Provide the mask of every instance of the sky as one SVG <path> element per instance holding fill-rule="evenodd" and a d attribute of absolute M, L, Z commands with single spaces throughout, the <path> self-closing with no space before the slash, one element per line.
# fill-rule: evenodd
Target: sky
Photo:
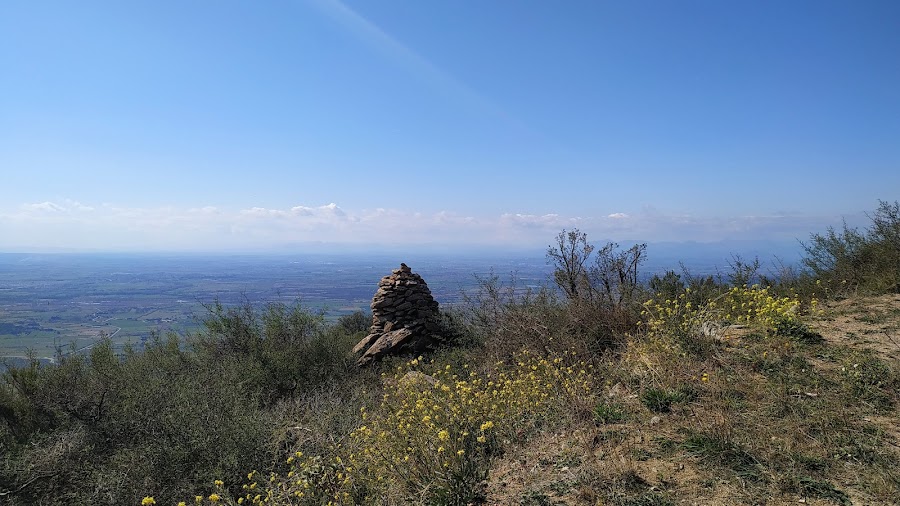
<path fill-rule="evenodd" d="M 280 251 L 324 244 L 353 246 L 514 247 L 546 246 L 561 229 L 580 228 L 594 240 L 659 241 L 794 240 L 842 222 L 864 224 L 865 213 L 900 195 L 900 1 L 607 1 L 453 0 L 91 1 L 0 1 L 0 251 Z"/>

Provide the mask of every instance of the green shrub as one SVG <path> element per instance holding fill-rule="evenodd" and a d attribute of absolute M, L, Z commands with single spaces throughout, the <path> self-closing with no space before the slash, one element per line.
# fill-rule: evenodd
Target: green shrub
<path fill-rule="evenodd" d="M 594 419 L 596 423 L 601 424 L 622 423 L 626 418 L 626 413 L 623 406 L 619 403 L 611 403 L 601 402 L 594 408 Z"/>
<path fill-rule="evenodd" d="M 0 490 L 11 504 L 137 504 L 145 494 L 167 504 L 208 482 L 211 476 L 236 483 L 248 468 L 261 467 L 279 457 L 272 407 L 278 400 L 354 374 L 348 352 L 355 338 L 344 324 L 326 325 L 323 316 L 300 307 L 272 304 L 258 310 L 247 305 L 226 309 L 216 303 L 207 321 L 207 331 L 185 344 L 177 336 L 152 337 L 142 350 L 127 348 L 122 356 L 115 355 L 110 340 L 102 340 L 86 354 L 59 355 L 57 364 L 40 366 L 37 362 L 5 372 L 0 390 L 0 438 L 5 458 L 0 463 Z"/>
<path fill-rule="evenodd" d="M 177 338 L 151 340 L 143 352 L 129 351 L 122 357 L 114 356 L 109 339 L 91 348 L 89 355 L 61 356 L 58 364 L 10 371 L 5 375 L 6 385 L 14 385 L 22 412 L 30 413 L 32 432 L 13 448 L 2 472 L 5 488 L 18 491 L 12 504 L 136 503 L 149 487 L 158 499 L 173 500 L 173 491 L 187 489 L 210 474 L 233 476 L 242 471 L 247 462 L 265 462 L 269 426 L 259 410 L 258 393 L 242 381 L 242 371 L 233 360 L 214 364 L 201 362 L 191 353 L 183 350 Z"/>
<path fill-rule="evenodd" d="M 566 329 L 568 319 L 565 308 L 558 300 L 554 293 L 546 289 L 517 288 L 519 282 L 513 275 L 507 284 L 502 283 L 497 275 L 492 273 L 486 277 L 476 277 L 479 287 L 470 293 L 463 293 L 464 303 L 462 319 L 466 322 L 468 341 L 476 345 L 482 343 L 489 361 L 507 360 L 523 349 L 541 353 L 553 344 L 555 349 L 563 349 L 572 344 L 571 336 L 560 332 Z M 567 339 L 564 344 L 559 339 Z"/>
<path fill-rule="evenodd" d="M 337 324 L 345 333 L 353 335 L 363 332 L 366 332 L 372 324 L 372 315 L 359 310 L 347 315 L 341 316 L 338 320 Z"/>
<path fill-rule="evenodd" d="M 233 359 L 239 362 L 246 381 L 263 391 L 266 403 L 270 403 L 289 396 L 328 379 L 348 374 L 353 367 L 348 353 L 355 343 L 356 334 L 345 331 L 352 321 L 344 321 L 335 326 L 327 327 L 323 312 L 314 313 L 298 304 L 271 303 L 258 310 L 247 302 L 236 307 L 225 308 L 217 301 L 209 308 L 209 314 L 204 321 L 205 331 L 194 338 L 192 345 L 205 362 L 217 362 L 224 359 Z M 359 317 L 354 324 L 359 327 Z"/>
<path fill-rule="evenodd" d="M 671 405 L 689 401 L 694 397 L 693 392 L 684 391 L 683 389 L 675 389 L 675 390 L 652 387 L 643 391 L 641 395 L 641 402 L 651 411 L 658 413 L 663 413 L 671 411 Z"/>
<path fill-rule="evenodd" d="M 854 289 L 877 293 L 891 292 L 900 293 L 900 202 L 896 201 L 892 204 L 885 201 L 879 201 L 879 208 L 870 217 L 871 225 L 867 230 L 860 231 L 844 224 L 840 231 L 830 227 L 824 234 L 813 234 L 808 243 L 804 244 L 805 255 L 803 262 L 811 271 L 814 276 L 826 284 L 825 288 L 832 293 L 839 293 Z"/>
<path fill-rule="evenodd" d="M 545 358 L 523 351 L 508 364 L 495 364 L 496 371 L 481 373 L 466 365 L 459 369 L 419 358 L 397 367 L 395 375 L 385 380 L 389 385 L 379 403 L 371 409 L 360 409 L 360 424 L 348 434 L 340 435 L 321 455 L 298 451 L 288 458 L 286 472 L 263 475 L 251 470 L 237 494 L 228 496 L 220 484 L 217 492 L 231 505 L 235 499 L 252 504 L 257 495 L 275 504 L 409 504 L 466 505 L 478 500 L 481 484 L 486 477 L 490 459 L 512 441 L 521 441 L 538 428 L 556 425 L 567 416 L 572 399 L 588 394 L 591 365 L 581 362 L 567 363 L 572 354 Z"/>
<path fill-rule="evenodd" d="M 638 244 L 623 250 L 617 243 L 609 242 L 597 249 L 587 241 L 587 235 L 577 229 L 570 231 L 564 230 L 557 235 L 555 244 L 548 247 L 547 260 L 554 268 L 553 278 L 561 292 L 565 295 L 576 331 L 590 338 L 593 345 L 606 348 L 619 344 L 619 337 L 634 331 L 639 320 L 640 304 L 645 297 L 644 287 L 639 280 L 638 268 L 646 260 L 646 244 Z"/>

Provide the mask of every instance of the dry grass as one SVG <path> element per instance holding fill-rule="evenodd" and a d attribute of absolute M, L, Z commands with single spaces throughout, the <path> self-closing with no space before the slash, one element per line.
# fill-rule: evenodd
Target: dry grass
<path fill-rule="evenodd" d="M 546 353 L 490 365 L 481 350 L 445 351 L 427 364 L 417 359 L 400 366 L 395 377 L 367 377 L 353 387 L 334 387 L 280 405 L 279 420 L 290 421 L 280 438 L 284 450 L 301 449 L 286 475 L 274 475 L 257 489 L 253 472 L 247 491 L 232 495 L 220 485 L 200 503 L 235 505 L 242 494 L 244 503 L 254 503 L 254 494 L 268 489 L 272 504 L 344 504 L 525 505 L 604 505 L 625 506 L 785 504 L 890 505 L 900 496 L 900 362 L 891 332 L 900 327 L 900 296 L 835 301 L 803 318 L 793 305 L 747 304 L 750 314 L 766 317 L 745 319 L 743 326 L 701 332 L 702 322 L 690 313 L 673 312 L 677 322 L 697 322 L 678 326 L 677 339 L 648 327 L 649 332 L 630 336 L 626 344 L 584 363 L 583 352 L 567 351 L 553 359 L 559 337 L 542 341 Z M 509 389 L 489 380 L 497 374 L 521 375 Z M 410 384 L 403 374 L 421 367 L 429 381 Z M 775 308 L 783 318 L 771 318 L 757 307 Z M 373 392 L 361 387 L 376 382 Z M 328 454 L 327 460 L 307 452 Z"/>
<path fill-rule="evenodd" d="M 603 416 L 581 419 L 562 430 L 544 434 L 505 454 L 490 470 L 486 504 L 568 505 L 575 504 L 650 505 L 683 504 L 895 504 L 900 494 L 900 419 L 898 415 L 899 349 L 892 335 L 900 326 L 900 295 L 834 302 L 808 324 L 824 337 L 819 341 L 739 329 L 697 344 L 698 353 L 675 354 L 645 338 L 636 337 L 622 354 L 609 358 L 597 369 Z M 668 410 L 653 409 L 652 400 L 663 391 L 674 395 Z"/>

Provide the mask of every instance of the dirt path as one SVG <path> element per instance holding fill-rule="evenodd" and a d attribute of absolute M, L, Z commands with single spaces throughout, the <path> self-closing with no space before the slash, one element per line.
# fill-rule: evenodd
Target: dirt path
<path fill-rule="evenodd" d="M 813 329 L 820 333 L 830 344 L 846 345 L 873 350 L 880 358 L 890 361 L 900 360 L 900 293 L 875 297 L 859 297 L 828 303 L 825 307 L 825 314 L 811 325 Z"/>

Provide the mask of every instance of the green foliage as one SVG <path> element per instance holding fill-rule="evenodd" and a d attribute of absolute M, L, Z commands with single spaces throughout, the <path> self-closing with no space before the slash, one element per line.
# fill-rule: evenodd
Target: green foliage
<path fill-rule="evenodd" d="M 589 347 L 599 351 L 614 347 L 621 343 L 626 334 L 634 331 L 639 320 L 640 304 L 645 296 L 643 287 L 639 280 L 638 269 L 646 257 L 646 244 L 637 244 L 623 251 L 617 243 L 609 242 L 598 249 L 588 242 L 586 234 L 576 229 L 571 231 L 564 230 L 557 235 L 555 244 L 548 247 L 546 258 L 554 268 L 553 279 L 566 298 L 566 309 L 571 330 L 586 340 Z"/>
<path fill-rule="evenodd" d="M 695 308 L 705 305 L 708 301 L 713 300 L 727 291 L 727 287 L 711 275 L 703 276 L 696 276 L 691 274 L 683 265 L 681 275 L 672 270 L 666 271 L 662 276 L 655 274 L 648 280 L 648 286 L 655 300 L 674 300 L 682 297 L 685 302 L 689 303 Z"/>
<path fill-rule="evenodd" d="M 775 297 L 769 287 L 764 288 L 754 285 L 748 288 L 743 286 L 729 288 L 715 298 L 696 303 L 697 298 L 688 286 L 673 299 L 661 299 L 661 294 L 645 302 L 642 314 L 647 334 L 650 338 L 670 350 L 697 355 L 707 355 L 716 349 L 715 342 L 712 338 L 725 325 L 736 323 L 766 334 L 786 335 L 805 342 L 815 342 L 817 336 L 798 320 L 801 303 L 798 295 Z M 813 311 L 818 307 L 818 300 L 813 299 L 808 303 Z"/>
<path fill-rule="evenodd" d="M 597 424 L 602 424 L 622 423 L 626 418 L 626 413 L 624 409 L 624 406 L 619 403 L 613 403 L 601 402 L 594 408 L 594 419 Z"/>
<path fill-rule="evenodd" d="M 352 335 L 363 332 L 366 332 L 372 323 L 372 315 L 359 310 L 348 315 L 345 315 L 339 318 L 337 324 L 345 333 Z"/>
<path fill-rule="evenodd" d="M 663 299 L 675 299 L 680 294 L 684 292 L 686 287 L 681 275 L 672 270 L 667 270 L 663 275 L 655 274 L 649 279 L 648 284 L 649 288 L 656 294 L 656 297 Z"/>
<path fill-rule="evenodd" d="M 781 319 L 776 321 L 775 328 L 776 335 L 793 338 L 801 342 L 808 343 L 817 343 L 823 340 L 821 334 L 811 330 L 807 325 L 794 319 Z"/>
<path fill-rule="evenodd" d="M 347 353 L 354 343 L 355 333 L 347 333 L 348 326 L 360 327 L 359 316 L 356 322 L 345 320 L 332 327 L 326 325 L 323 312 L 314 313 L 304 308 L 299 302 L 292 305 L 271 303 L 258 310 L 248 303 L 235 307 L 226 308 L 217 302 L 211 306 L 204 324 L 207 330 L 196 338 L 192 345 L 204 361 L 215 362 L 230 358 L 238 361 L 243 370 L 245 381 L 264 392 L 265 401 L 270 403 L 286 397 L 333 376 L 345 374 L 353 365 Z"/>
<path fill-rule="evenodd" d="M 503 360 L 509 358 L 522 349 L 540 352 L 555 342 L 559 344 L 557 333 L 567 326 L 567 314 L 554 293 L 546 289 L 517 289 L 518 282 L 514 275 L 506 285 L 493 272 L 487 277 L 478 277 L 478 289 L 472 293 L 463 293 L 465 303 L 462 318 L 466 325 L 469 342 L 483 345 L 490 360 Z"/>
<path fill-rule="evenodd" d="M 734 254 L 728 263 L 730 270 L 728 276 L 729 284 L 733 287 L 744 288 L 748 288 L 752 285 L 758 283 L 760 262 L 757 256 L 751 261 L 744 260 L 740 255 Z"/>
<path fill-rule="evenodd" d="M 475 331 L 467 325 L 465 311 L 452 308 L 448 310 L 442 309 L 439 314 L 439 333 L 443 345 L 464 348 L 477 348 L 484 344 Z"/>
<path fill-rule="evenodd" d="M 49 366 L 35 360 L 3 373 L 0 389 L 0 498 L 10 504 L 138 504 L 146 495 L 165 505 L 200 494 L 203 503 L 233 504 L 271 497 L 284 504 L 383 503 L 469 504 L 482 500 L 482 486 L 492 459 L 541 429 L 588 426 L 587 434 L 612 446 L 634 439 L 632 426 L 598 427 L 623 421 L 642 404 L 655 413 L 671 412 L 659 426 L 687 425 L 679 448 L 741 481 L 771 492 L 770 476 L 785 490 L 843 503 L 849 497 L 830 483 L 846 483 L 843 464 L 858 466 L 860 483 L 878 488 L 873 497 L 893 497 L 900 484 L 892 454 L 883 449 L 889 437 L 866 416 L 893 414 L 900 385 L 897 364 L 870 352 L 826 353 L 830 345 L 803 323 L 816 297 L 857 288 L 873 292 L 898 289 L 900 206 L 882 202 L 868 230 L 830 231 L 807 244 L 806 273 L 787 270 L 771 280 L 758 273 L 759 262 L 733 257 L 727 279 L 669 271 L 649 279 L 650 294 L 636 280 L 646 250 L 642 244 L 623 250 L 612 242 L 597 250 L 580 231 L 562 232 L 548 252 L 558 290 L 520 288 L 516 280 L 504 286 L 494 274 L 484 279 L 463 308 L 441 313 L 441 332 L 446 346 L 434 353 L 435 362 L 387 360 L 377 369 L 358 371 L 348 352 L 371 322 L 364 312 L 346 315 L 330 326 L 322 315 L 295 304 L 211 306 L 203 332 L 184 341 L 156 336 L 143 348 L 116 355 L 107 339 L 85 353 L 62 354 Z M 613 504 L 670 504 L 665 480 L 663 496 L 635 475 L 635 480 L 604 485 L 603 499 Z M 592 383 L 613 379 L 640 395 L 601 402 L 590 392 Z M 734 338 L 715 333 L 728 323 L 747 325 L 751 332 Z M 645 299 L 645 332 L 634 332 Z M 643 447 L 620 455 L 650 455 Z M 521 498 L 540 502 L 550 497 L 540 494 Z M 824 356 L 836 365 L 830 368 L 817 365 Z M 570 486 L 561 481 L 555 491 L 562 495 Z M 377 375 L 400 364 L 395 374 Z"/>
<path fill-rule="evenodd" d="M 851 506 L 852 502 L 846 493 L 838 489 L 832 484 L 825 480 L 819 480 L 809 477 L 801 477 L 798 481 L 798 489 L 805 495 L 829 500 L 834 503 L 843 506 Z"/>
<path fill-rule="evenodd" d="M 360 411 L 359 425 L 348 434 L 343 434 L 320 453 L 295 452 L 287 460 L 287 472 L 270 474 L 266 480 L 251 471 L 239 494 L 229 495 L 224 490 L 215 492 L 229 505 L 237 501 L 254 504 L 265 498 L 276 504 L 402 504 L 467 505 L 477 500 L 492 457 L 512 441 L 521 440 L 539 427 L 561 420 L 571 401 L 588 393 L 590 364 L 576 361 L 569 353 L 547 359 L 523 351 L 509 363 L 495 364 L 495 371 L 480 373 L 465 365 L 459 369 L 437 362 L 417 358 L 397 367 L 379 403 L 370 410 L 363 407 Z M 205 504 L 219 501 L 200 501 Z"/>
<path fill-rule="evenodd" d="M 348 352 L 353 339 L 346 324 L 326 325 L 322 316 L 299 307 L 274 304 L 258 310 L 247 305 L 226 309 L 216 303 L 206 321 L 207 332 L 192 339 L 193 349 L 174 336 L 152 338 L 142 350 L 127 349 L 122 357 L 115 355 L 108 339 L 97 344 L 86 354 L 59 355 L 56 364 L 40 366 L 36 360 L 26 367 L 9 369 L 0 383 L 0 441 L 6 458 L 0 463 L 0 493 L 13 504 L 68 504 L 77 503 L 136 504 L 148 493 L 161 503 L 171 503 L 215 476 L 236 482 L 249 468 L 266 466 L 278 453 L 272 442 L 278 419 L 270 408 L 278 400 L 350 375 Z"/>
<path fill-rule="evenodd" d="M 695 395 L 694 392 L 682 388 L 676 389 L 668 389 L 652 387 L 646 389 L 641 393 L 640 400 L 649 410 L 658 413 L 665 413 L 671 411 L 672 405 L 689 401 L 693 399 Z"/>
<path fill-rule="evenodd" d="M 863 231 L 848 227 L 845 222 L 840 231 L 830 227 L 824 234 L 813 234 L 808 242 L 803 245 L 806 255 L 802 262 L 811 270 L 813 276 L 823 281 L 831 292 L 845 292 L 851 289 L 861 289 L 868 292 L 879 293 L 891 292 L 900 293 L 900 202 L 896 201 L 892 204 L 885 201 L 879 201 L 879 207 L 870 218 L 871 224 L 869 228 Z"/>
<path fill-rule="evenodd" d="M 240 370 L 229 363 L 201 364 L 189 353 L 181 350 L 177 338 L 152 340 L 142 353 L 130 352 L 123 357 L 115 357 L 108 339 L 91 348 L 89 355 L 61 356 L 57 365 L 9 371 L 4 380 L 15 389 L 18 406 L 30 415 L 29 434 L 19 434 L 22 444 L 14 448 L 9 466 L 1 470 L 5 488 L 19 491 L 14 500 L 24 503 L 84 502 L 133 503 L 148 483 L 166 483 L 178 490 L 211 473 L 234 473 L 242 470 L 238 463 L 263 461 L 268 428 L 264 418 L 258 416 L 256 393 L 245 388 Z"/>

